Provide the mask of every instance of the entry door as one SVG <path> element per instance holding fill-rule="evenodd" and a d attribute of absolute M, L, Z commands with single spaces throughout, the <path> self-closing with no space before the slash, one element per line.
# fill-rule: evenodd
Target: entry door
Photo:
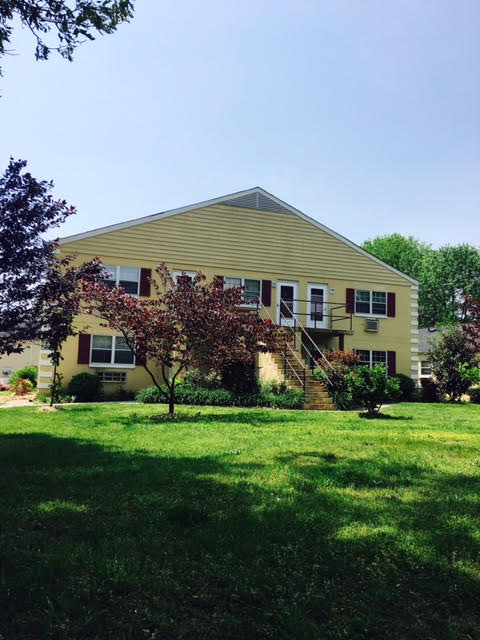
<path fill-rule="evenodd" d="M 323 329 L 328 328 L 328 287 L 324 284 L 308 284 L 308 292 L 307 325 L 310 328 L 316 328 Z"/>
<path fill-rule="evenodd" d="M 292 282 L 277 282 L 277 323 L 280 325 L 289 326 L 293 326 L 296 315 L 298 312 L 298 283 Z"/>

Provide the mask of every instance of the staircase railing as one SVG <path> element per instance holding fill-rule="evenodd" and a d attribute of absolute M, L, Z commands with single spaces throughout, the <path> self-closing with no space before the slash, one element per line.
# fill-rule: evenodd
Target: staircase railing
<path fill-rule="evenodd" d="M 298 356 L 296 352 L 285 339 L 285 345 L 282 352 L 280 345 L 277 346 L 284 357 L 284 372 L 286 376 L 287 367 L 291 368 L 298 380 L 302 383 L 301 379 L 290 362 L 287 355 L 287 347 L 302 369 L 303 386 L 304 394 L 306 393 L 306 372 L 307 368 Z M 281 312 L 283 300 L 280 300 L 280 322 L 281 326 L 287 329 L 293 334 L 294 344 L 296 340 L 296 332 L 299 328 L 313 345 L 315 351 L 319 353 L 321 357 L 328 367 L 333 370 L 332 365 L 311 338 L 300 323 L 293 317 L 294 323 L 293 327 L 289 324 L 281 325 L 281 319 L 290 319 Z M 303 348 L 314 365 L 314 370 L 318 369 L 321 373 L 327 385 L 331 384 L 329 377 L 316 358 L 314 358 L 304 343 Z M 261 308 L 270 321 L 276 324 L 268 310 L 260 301 L 256 309 Z"/>

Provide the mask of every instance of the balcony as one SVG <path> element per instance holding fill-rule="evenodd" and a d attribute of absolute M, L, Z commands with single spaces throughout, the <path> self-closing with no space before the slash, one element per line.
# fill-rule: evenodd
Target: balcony
<path fill-rule="evenodd" d="M 349 334 L 353 333 L 353 314 L 346 311 L 346 302 L 329 302 L 313 298 L 309 299 L 302 299 L 296 298 L 286 299 L 282 298 L 277 305 L 277 323 L 282 326 L 288 326 L 295 330 L 297 326 L 316 333 L 327 333 L 331 335 L 336 335 Z"/>

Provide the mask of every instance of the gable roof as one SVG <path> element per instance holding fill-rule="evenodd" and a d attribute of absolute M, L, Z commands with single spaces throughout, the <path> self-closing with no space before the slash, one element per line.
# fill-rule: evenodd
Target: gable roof
<path fill-rule="evenodd" d="M 273 195 L 259 186 L 253 188 L 226 195 L 158 213 L 102 227 L 89 231 L 60 238 L 60 244 L 68 243 L 151 222 L 197 209 L 218 204 L 295 215 L 335 238 L 366 257 L 412 283 L 417 285 L 418 281 L 403 273 L 374 256 L 346 238 Z"/>

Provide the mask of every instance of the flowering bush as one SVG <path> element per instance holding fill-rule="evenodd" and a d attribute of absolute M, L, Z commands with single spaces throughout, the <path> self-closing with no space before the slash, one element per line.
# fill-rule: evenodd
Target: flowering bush
<path fill-rule="evenodd" d="M 326 387 L 331 395 L 335 405 L 338 409 L 345 410 L 353 408 L 354 404 L 354 399 L 352 395 L 352 388 L 350 375 L 354 369 L 360 363 L 360 358 L 356 355 L 354 351 L 346 351 L 337 350 L 333 351 L 326 351 L 324 354 L 326 359 L 330 363 L 331 367 L 320 361 L 319 364 L 321 368 L 317 368 L 313 372 L 315 379 L 326 384 Z"/>
<path fill-rule="evenodd" d="M 21 378 L 16 378 L 10 386 L 10 390 L 16 395 L 24 395 L 31 392 L 34 388 L 32 382 L 29 380 Z"/>

